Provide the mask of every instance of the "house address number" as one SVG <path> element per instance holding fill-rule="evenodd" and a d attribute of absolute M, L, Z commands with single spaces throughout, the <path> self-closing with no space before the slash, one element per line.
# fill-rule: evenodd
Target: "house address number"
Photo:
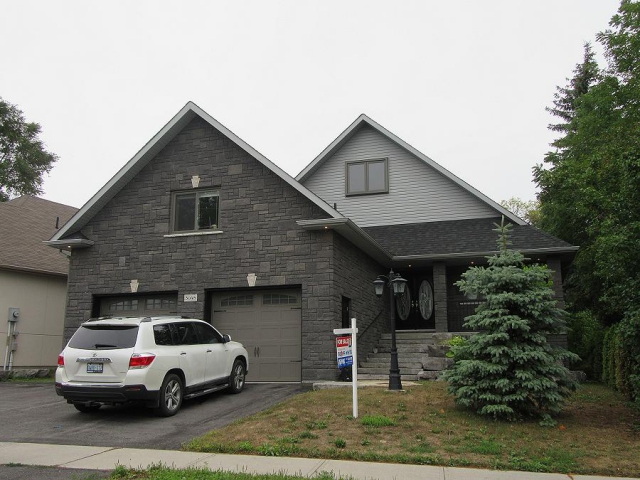
<path fill-rule="evenodd" d="M 197 302 L 198 298 L 197 299 L 198 295 L 196 294 L 185 294 L 184 297 L 184 302 Z"/>

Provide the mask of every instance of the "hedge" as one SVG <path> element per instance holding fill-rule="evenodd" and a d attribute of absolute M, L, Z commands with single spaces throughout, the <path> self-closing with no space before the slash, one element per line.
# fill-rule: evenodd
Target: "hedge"
<path fill-rule="evenodd" d="M 623 393 L 640 406 L 640 310 L 627 313 L 621 322 L 608 328 L 604 336 L 603 349 L 603 370 L 602 379 L 606 384 Z"/>

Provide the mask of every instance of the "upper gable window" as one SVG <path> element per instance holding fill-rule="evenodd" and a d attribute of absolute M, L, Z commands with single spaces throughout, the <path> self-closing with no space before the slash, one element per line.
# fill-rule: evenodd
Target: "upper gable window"
<path fill-rule="evenodd" d="M 174 193 L 172 197 L 172 232 L 193 232 L 219 229 L 219 192 L 210 190 L 200 190 L 196 191 Z"/>
<path fill-rule="evenodd" d="M 388 166 L 386 158 L 347 162 L 346 165 L 346 195 L 356 195 L 378 193 L 388 193 Z"/>

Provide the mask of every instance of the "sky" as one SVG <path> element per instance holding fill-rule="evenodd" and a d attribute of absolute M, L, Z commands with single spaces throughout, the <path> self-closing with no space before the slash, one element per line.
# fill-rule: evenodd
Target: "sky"
<path fill-rule="evenodd" d="M 99 1 L 0 0 L 0 43 L 3 57 L 0 69 L 0 97 L 20 108 L 28 121 L 39 122 L 46 147 L 60 158 L 43 182 L 44 198 L 80 208 L 190 100 L 294 177 L 363 112 L 368 116 L 495 201 L 516 197 L 531 201 L 537 194 L 530 169 L 542 161 L 555 135 L 546 128 L 554 119 L 544 109 L 551 105 L 557 85 L 564 86 L 582 57 L 584 42 L 592 42 L 603 66 L 602 50 L 594 41 L 618 9 L 619 0 L 588 0 L 324 1 Z"/>

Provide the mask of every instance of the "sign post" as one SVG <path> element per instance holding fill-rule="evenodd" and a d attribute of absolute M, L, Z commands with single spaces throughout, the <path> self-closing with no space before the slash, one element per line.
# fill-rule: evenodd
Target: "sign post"
<path fill-rule="evenodd" d="M 333 329 L 334 334 L 339 335 L 336 340 L 338 368 L 345 368 L 352 365 L 352 387 L 353 409 L 353 417 L 358 418 L 357 378 L 357 340 L 356 335 L 359 331 L 356 327 L 356 318 L 351 318 L 351 328 Z"/>

